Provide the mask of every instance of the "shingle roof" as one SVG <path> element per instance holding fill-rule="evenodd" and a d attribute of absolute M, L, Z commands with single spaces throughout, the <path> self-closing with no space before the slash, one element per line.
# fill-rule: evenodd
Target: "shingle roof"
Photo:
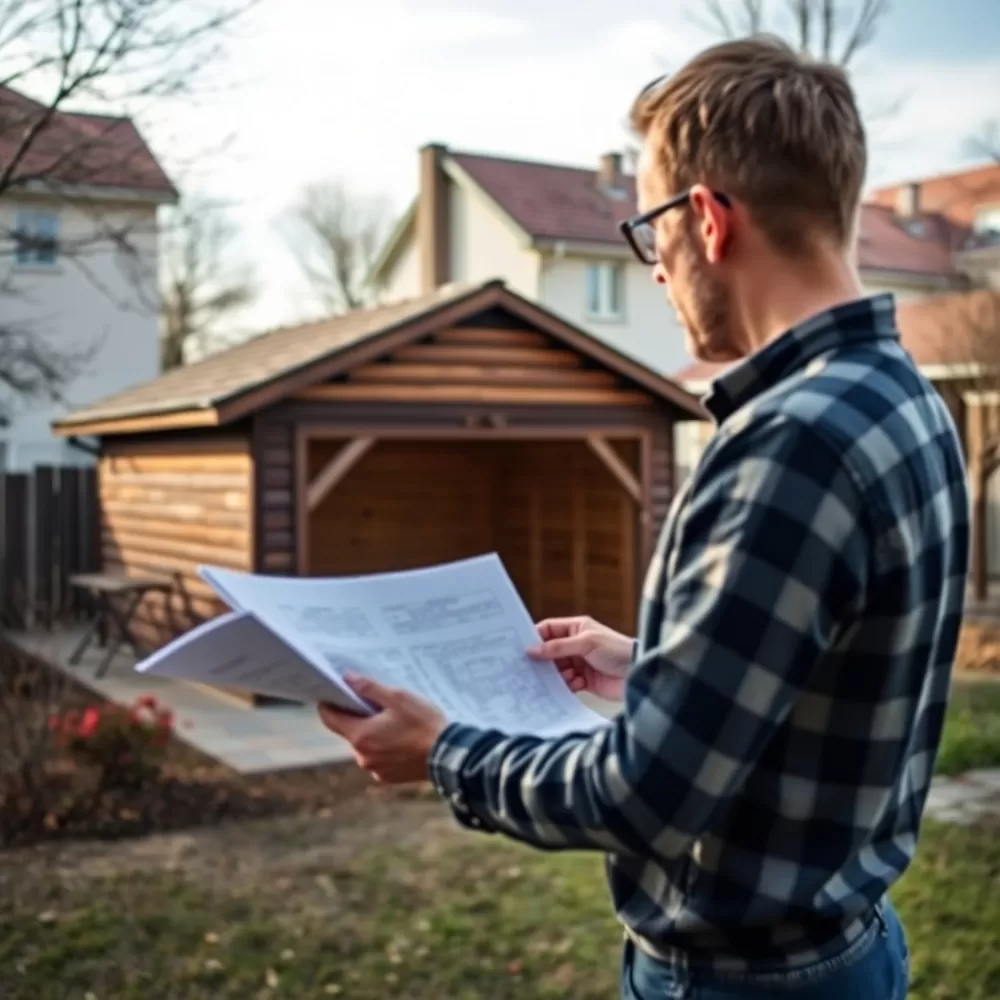
<path fill-rule="evenodd" d="M 236 396 L 312 364 L 336 351 L 416 318 L 442 305 L 457 301 L 482 287 L 473 285 L 447 285 L 429 295 L 369 309 L 363 309 L 311 323 L 272 331 L 211 355 L 197 362 L 172 369 L 157 377 L 72 412 L 56 424 L 61 430 L 74 425 L 202 409 L 208 410 Z"/>
<path fill-rule="evenodd" d="M 621 243 L 617 223 L 635 212 L 635 181 L 630 175 L 623 177 L 623 198 L 613 198 L 599 188 L 596 171 L 567 166 L 514 160 L 455 152 L 449 158 L 460 167 L 485 191 L 532 237 L 572 241 Z"/>
<path fill-rule="evenodd" d="M 12 176 L 15 183 L 42 180 L 52 183 L 118 188 L 163 195 L 172 201 L 178 193 L 130 119 L 56 111 L 34 140 Z M 6 164 L 15 153 L 22 134 L 49 111 L 46 107 L 8 87 L 0 87 L 0 165 Z"/>
<path fill-rule="evenodd" d="M 468 299 L 470 312 L 493 305 L 516 310 L 519 302 L 529 317 L 538 314 L 547 325 L 585 353 L 590 351 L 612 369 L 617 369 L 663 399 L 700 417 L 699 405 L 677 382 L 647 368 L 582 330 L 506 288 L 502 281 L 496 279 L 476 284 L 450 284 L 424 296 L 349 313 L 308 324 L 276 330 L 217 353 L 195 363 L 171 370 L 156 378 L 75 411 L 53 424 L 60 433 L 73 433 L 73 428 L 201 411 L 207 414 L 341 355 L 346 350 L 433 317 L 447 308 L 452 316 Z M 492 289 L 496 294 L 480 298 Z"/>
<path fill-rule="evenodd" d="M 532 238 L 540 239 L 620 244 L 621 239 L 617 224 L 635 211 L 635 182 L 632 176 L 623 175 L 621 197 L 612 197 L 599 186 L 596 171 L 570 166 L 532 162 L 450 150 L 448 156 Z M 863 205 L 858 261 L 863 269 L 939 275 L 953 275 L 952 251 L 960 245 L 966 231 L 935 215 L 925 219 L 923 229 L 910 228 L 889 209 L 879 205 Z"/>
<path fill-rule="evenodd" d="M 920 367 L 929 368 L 1000 362 L 1000 293 L 986 290 L 938 295 L 920 300 L 897 304 L 897 323 L 902 343 Z M 674 373 L 672 377 L 683 384 L 697 385 L 709 382 L 723 373 L 729 365 L 705 362 L 696 362 Z"/>

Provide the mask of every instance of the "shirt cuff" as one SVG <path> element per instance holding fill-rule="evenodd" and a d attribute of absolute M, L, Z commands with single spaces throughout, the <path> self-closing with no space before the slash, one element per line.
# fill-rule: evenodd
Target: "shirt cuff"
<path fill-rule="evenodd" d="M 472 809 L 462 782 L 462 769 L 475 744 L 484 734 L 477 728 L 452 722 L 441 733 L 432 748 L 428 760 L 428 777 L 439 796 L 446 801 L 457 821 L 465 827 L 482 832 L 493 832 L 492 828 Z"/>

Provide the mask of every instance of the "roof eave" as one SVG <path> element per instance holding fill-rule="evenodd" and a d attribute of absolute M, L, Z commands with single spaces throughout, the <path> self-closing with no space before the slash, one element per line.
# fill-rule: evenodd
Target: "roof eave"
<path fill-rule="evenodd" d="M 858 267 L 862 278 L 873 276 L 883 280 L 891 280 L 906 284 L 912 284 L 924 287 L 931 286 L 945 288 L 954 288 L 961 285 L 965 278 L 960 273 L 953 271 L 948 272 L 909 270 L 894 268 L 876 267 L 868 265 L 862 265 Z"/>
<path fill-rule="evenodd" d="M 57 197 L 81 200 L 96 200 L 151 204 L 156 205 L 173 205 L 178 203 L 180 198 L 179 192 L 172 186 L 168 189 L 147 189 L 104 185 L 59 183 L 48 180 L 40 181 L 15 182 L 11 190 L 42 197 Z"/>
<path fill-rule="evenodd" d="M 541 252 L 559 257 L 565 256 L 598 257 L 620 257 L 627 260 L 633 258 L 633 253 L 623 240 L 583 240 L 546 235 L 532 238 L 532 248 Z"/>
<path fill-rule="evenodd" d="M 216 406 L 206 406 L 163 411 L 158 413 L 141 412 L 127 413 L 114 416 L 61 420 L 55 421 L 50 425 L 54 435 L 61 438 L 69 438 L 83 436 L 102 437 L 129 434 L 219 426 L 225 422 Z"/>

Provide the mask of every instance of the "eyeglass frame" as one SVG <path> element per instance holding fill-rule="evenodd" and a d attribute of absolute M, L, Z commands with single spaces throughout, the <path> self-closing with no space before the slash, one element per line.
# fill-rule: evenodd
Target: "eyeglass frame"
<path fill-rule="evenodd" d="M 655 266 L 657 259 L 649 260 L 641 249 L 635 236 L 635 231 L 639 226 L 648 225 L 665 213 L 675 208 L 684 206 L 690 201 L 692 194 L 690 189 L 671 198 L 667 201 L 643 213 L 631 217 L 619 223 L 619 230 L 639 261 L 648 266 Z M 713 197 L 726 208 L 732 208 L 732 201 L 725 193 L 717 191 L 711 191 Z"/>

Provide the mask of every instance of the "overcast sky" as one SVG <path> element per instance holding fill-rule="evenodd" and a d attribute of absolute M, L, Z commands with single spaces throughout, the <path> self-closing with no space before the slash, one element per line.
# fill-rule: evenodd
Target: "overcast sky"
<path fill-rule="evenodd" d="M 401 210 L 416 191 L 416 147 L 437 140 L 454 148 L 587 165 L 626 140 L 621 121 L 636 90 L 660 71 L 678 65 L 713 38 L 685 15 L 693 6 L 680 0 L 484 0 L 264 0 L 233 38 L 223 84 L 205 92 L 196 103 L 161 110 L 145 124 L 147 135 L 181 184 L 225 198 L 243 231 L 242 247 L 260 268 L 266 289 L 249 322 L 258 328 L 296 319 L 305 311 L 305 289 L 275 223 L 303 183 L 340 177 L 358 190 L 387 194 Z M 856 63 L 855 82 L 866 107 L 883 109 L 902 97 L 902 110 L 872 126 L 872 185 L 947 170 L 967 162 L 962 142 L 987 120 L 1000 118 L 1000 3 L 993 0 L 896 0 L 875 42 Z M 224 154 L 214 152 L 224 136 L 233 136 Z"/>

